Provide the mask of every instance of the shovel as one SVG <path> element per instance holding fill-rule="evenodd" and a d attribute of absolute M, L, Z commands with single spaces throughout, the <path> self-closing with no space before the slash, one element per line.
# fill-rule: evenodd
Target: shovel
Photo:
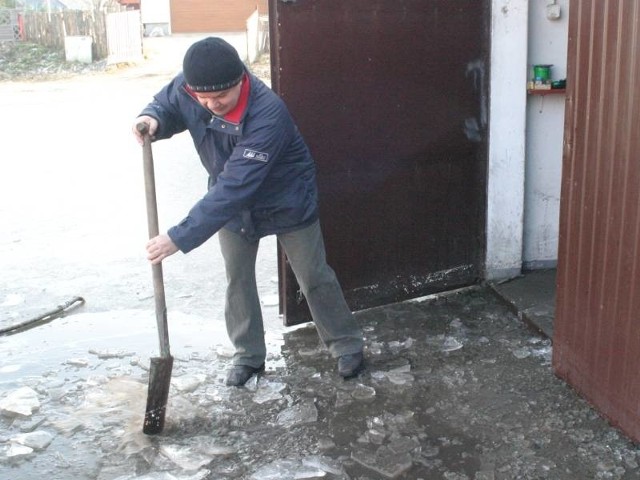
<path fill-rule="evenodd" d="M 164 427 L 165 415 L 169 392 L 173 362 L 173 358 L 170 353 L 168 333 L 167 316 L 162 268 L 161 264 L 152 265 L 156 317 L 159 339 L 160 357 L 151 357 L 147 401 L 143 429 L 144 434 L 152 435 L 161 433 Z M 136 126 L 138 130 L 143 136 L 143 159 L 149 239 L 157 236 L 159 232 L 154 170 L 151 142 L 147 124 L 141 123 Z"/>

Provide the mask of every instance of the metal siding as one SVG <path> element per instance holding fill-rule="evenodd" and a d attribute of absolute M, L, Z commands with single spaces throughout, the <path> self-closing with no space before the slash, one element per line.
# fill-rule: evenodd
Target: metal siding
<path fill-rule="evenodd" d="M 638 317 L 640 294 L 640 252 L 637 247 L 640 230 L 640 166 L 637 161 L 640 150 L 640 97 L 638 93 L 640 8 L 636 0 L 590 0 L 577 2 L 570 11 L 568 82 L 560 229 L 557 308 L 554 330 L 554 369 L 559 376 L 565 379 L 588 399 L 608 418 L 634 439 L 640 439 L 640 379 L 637 366 L 640 362 L 640 333 Z"/>

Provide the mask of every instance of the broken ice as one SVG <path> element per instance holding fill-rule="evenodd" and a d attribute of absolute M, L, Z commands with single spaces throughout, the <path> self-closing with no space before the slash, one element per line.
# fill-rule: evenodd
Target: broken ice
<path fill-rule="evenodd" d="M 396 478 L 411 468 L 413 464 L 411 456 L 409 453 L 398 454 L 386 446 L 381 446 L 373 451 L 364 448 L 355 450 L 351 454 L 351 458 L 358 463 L 388 478 Z"/>
<path fill-rule="evenodd" d="M 194 452 L 191 448 L 178 445 L 164 445 L 160 447 L 160 452 L 185 471 L 194 471 L 211 462 L 210 456 L 199 452 Z"/>
<path fill-rule="evenodd" d="M 122 350 L 108 350 L 110 349 L 101 350 L 89 349 L 88 353 L 95 355 L 100 359 L 105 359 L 122 358 L 130 356 L 134 356 L 134 352 L 129 352 Z"/>
<path fill-rule="evenodd" d="M 33 448 L 15 443 L 11 443 L 9 447 L 5 451 L 5 455 L 8 457 L 15 457 L 28 455 L 34 452 Z"/>
<path fill-rule="evenodd" d="M 528 357 L 532 354 L 530 349 L 526 347 L 521 347 L 523 348 L 519 348 L 512 350 L 513 355 L 517 358 L 519 359 L 523 359 Z"/>
<path fill-rule="evenodd" d="M 278 306 L 279 304 L 279 296 L 277 295 L 266 295 L 261 298 L 261 301 L 262 305 L 266 307 L 271 306 Z"/>
<path fill-rule="evenodd" d="M 298 480 L 323 478 L 329 473 L 335 478 L 347 478 L 345 473 L 341 465 L 329 458 L 318 456 L 309 456 L 301 460 L 293 459 L 280 459 L 272 462 L 259 468 L 251 475 L 250 480 Z"/>
<path fill-rule="evenodd" d="M 21 415 L 25 416 L 29 416 L 33 414 L 33 412 L 39 409 L 40 405 L 37 394 L 34 390 L 29 387 L 22 387 L 10 393 L 0 401 L 0 413 L 9 416 Z"/>
<path fill-rule="evenodd" d="M 463 344 L 455 338 L 453 337 L 449 336 L 445 337 L 442 344 L 442 348 L 441 348 L 443 352 L 450 352 L 458 350 L 462 348 Z"/>
<path fill-rule="evenodd" d="M 68 359 L 65 364 L 78 367 L 87 367 L 90 363 L 88 359 L 82 358 L 74 358 L 72 359 Z"/>
<path fill-rule="evenodd" d="M 280 426 L 291 427 L 297 425 L 316 422 L 318 417 L 318 411 L 312 399 L 305 399 L 294 405 L 285 409 L 278 414 L 276 421 Z"/>
<path fill-rule="evenodd" d="M 194 392 L 206 379 L 206 376 L 203 374 L 197 374 L 193 375 L 186 375 L 172 379 L 171 383 L 178 391 L 188 393 Z"/>
<path fill-rule="evenodd" d="M 256 403 L 261 404 L 272 401 L 282 398 L 281 392 L 287 387 L 284 383 L 276 382 L 271 382 L 265 381 L 261 379 L 258 384 L 258 387 L 254 395 L 252 400 Z"/>
<path fill-rule="evenodd" d="M 51 442 L 53 440 L 53 436 L 49 433 L 45 431 L 37 431 L 29 433 L 21 434 L 11 438 L 10 441 L 30 448 L 34 450 L 42 450 L 46 448 Z"/>

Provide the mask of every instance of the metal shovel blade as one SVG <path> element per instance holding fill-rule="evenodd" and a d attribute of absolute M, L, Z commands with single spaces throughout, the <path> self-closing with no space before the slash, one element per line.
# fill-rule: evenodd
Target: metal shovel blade
<path fill-rule="evenodd" d="M 146 410 L 144 419 L 143 430 L 144 434 L 152 435 L 161 433 L 164 427 L 166 410 L 170 386 L 173 362 L 173 356 L 166 357 L 154 357 L 150 359 L 150 369 L 148 390 Z"/>

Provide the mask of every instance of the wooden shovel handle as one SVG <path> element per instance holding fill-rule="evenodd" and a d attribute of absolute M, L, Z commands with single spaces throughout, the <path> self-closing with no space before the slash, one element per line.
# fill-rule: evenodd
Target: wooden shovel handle
<path fill-rule="evenodd" d="M 150 137 L 148 133 L 148 125 L 142 122 L 137 124 L 136 128 L 143 136 L 143 161 L 146 201 L 147 213 L 148 233 L 150 239 L 156 237 L 159 233 L 159 227 L 155 183 L 155 178 L 153 157 Z M 152 265 L 153 282 L 156 314 L 161 357 L 170 357 L 170 350 L 168 332 L 166 303 L 163 277 L 162 264 Z"/>

